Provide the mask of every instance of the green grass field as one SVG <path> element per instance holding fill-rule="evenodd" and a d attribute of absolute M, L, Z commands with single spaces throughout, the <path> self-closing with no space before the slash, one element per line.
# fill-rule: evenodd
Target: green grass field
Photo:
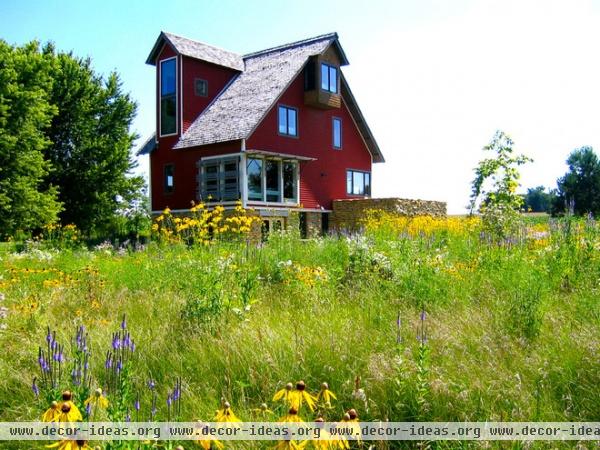
<path fill-rule="evenodd" d="M 547 218 L 531 218 L 518 238 L 492 243 L 465 219 L 453 218 L 444 221 L 371 227 L 363 236 L 301 240 L 292 235 L 274 235 L 262 246 L 223 242 L 197 248 L 154 243 L 139 251 L 115 251 L 110 248 L 53 250 L 44 244 L 30 245 L 19 254 L 9 242 L 0 249 L 0 289 L 4 318 L 0 319 L 0 421 L 37 420 L 62 388 L 75 390 L 75 402 L 82 406 L 87 387 L 72 384 L 74 335 L 82 324 L 89 335 L 90 389 L 104 388 L 111 406 L 96 413 L 96 420 L 107 418 L 211 420 L 225 398 L 241 420 L 260 419 L 257 409 L 266 402 L 274 419 L 285 414 L 286 407 L 272 402 L 273 394 L 287 383 L 303 379 L 314 394 L 325 380 L 337 397 L 330 408 L 318 408 L 327 420 L 340 420 L 347 409 L 355 407 L 361 420 L 427 421 L 600 421 L 600 229 L 594 222 L 549 222 Z M 124 317 L 136 347 L 116 386 L 105 366 L 106 354 Z M 38 364 L 38 347 L 46 348 L 47 327 L 56 332 L 56 341 L 64 345 L 64 362 L 54 390 L 45 383 Z M 576 442 L 535 444 L 430 442 L 420 448 L 575 448 Z M 180 378 L 182 386 L 178 408 L 167 409 L 167 397 Z M 42 442 L 3 442 L 1 449 L 43 448 Z M 41 392 L 38 400 L 31 389 L 34 376 Z M 304 420 L 313 420 L 318 412 L 301 411 Z M 373 443 L 378 449 L 402 443 Z M 253 448 L 249 443 L 238 443 L 232 447 Z M 148 380 L 155 380 L 155 390 L 148 389 Z M 591 442 L 578 448 L 596 448 Z M 185 449 L 201 447 L 189 442 Z M 258 444 L 267 449 L 273 442 Z M 134 407 L 139 396 L 140 411 Z"/>

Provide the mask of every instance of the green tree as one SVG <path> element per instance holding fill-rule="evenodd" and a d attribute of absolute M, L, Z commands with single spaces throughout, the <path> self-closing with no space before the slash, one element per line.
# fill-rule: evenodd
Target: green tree
<path fill-rule="evenodd" d="M 573 151 L 566 160 L 570 170 L 562 177 L 557 180 L 558 193 L 553 205 L 553 213 L 556 214 L 564 212 L 568 210 L 578 215 L 583 215 L 589 213 L 596 215 L 600 214 L 600 161 L 594 152 L 592 147 L 585 146 Z"/>
<path fill-rule="evenodd" d="M 523 197 L 525 210 L 533 212 L 551 212 L 552 206 L 556 195 L 555 191 L 551 190 L 547 191 L 544 186 L 538 186 L 534 188 L 528 188 L 527 193 Z"/>
<path fill-rule="evenodd" d="M 519 211 L 523 203 L 523 198 L 516 193 L 519 183 L 520 175 L 518 167 L 533 160 L 523 155 L 515 155 L 513 148 L 514 143 L 507 134 L 501 131 L 497 131 L 489 144 L 482 149 L 494 153 L 493 157 L 483 159 L 475 169 L 475 177 L 472 182 L 472 192 L 469 204 L 471 215 L 477 207 L 483 218 L 484 224 L 495 236 L 502 238 L 513 232 L 518 219 Z"/>
<path fill-rule="evenodd" d="M 57 110 L 47 99 L 52 83 L 50 62 L 40 54 L 38 44 L 33 42 L 21 48 L 11 46 L 0 39 L 0 237 L 5 238 L 14 234 L 20 230 L 26 232 L 34 230 L 54 221 L 62 206 L 57 199 L 57 189 L 52 182 L 42 185 L 43 181 L 51 172 L 51 164 L 44 159 L 43 153 L 48 147 L 50 142 L 45 134 Z"/>
<path fill-rule="evenodd" d="M 112 222 L 121 220 L 119 213 L 133 203 L 139 202 L 143 179 L 131 176 L 131 171 L 136 167 L 131 155 L 132 145 L 137 136 L 129 131 L 136 112 L 136 105 L 129 95 L 123 93 L 120 80 L 116 73 L 111 73 L 105 80 L 93 71 L 90 59 L 75 58 L 71 53 L 57 53 L 50 43 L 44 49 L 44 54 L 53 64 L 53 82 L 50 91 L 50 101 L 59 111 L 53 119 L 47 135 L 52 144 L 45 148 L 45 156 L 54 169 L 46 178 L 47 184 L 59 186 L 59 199 L 65 205 L 60 217 L 63 224 L 73 223 L 87 234 L 105 233 L 111 226 Z"/>

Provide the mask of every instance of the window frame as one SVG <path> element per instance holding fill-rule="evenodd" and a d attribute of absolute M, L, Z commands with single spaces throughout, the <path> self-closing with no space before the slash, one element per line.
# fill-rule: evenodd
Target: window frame
<path fill-rule="evenodd" d="M 277 130 L 279 135 L 285 137 L 295 138 L 299 138 L 299 119 L 298 108 L 283 104 L 279 104 L 277 111 Z M 295 134 L 290 134 L 289 132 L 290 128 L 289 123 L 289 111 L 294 111 L 295 115 Z M 285 133 L 281 132 L 280 125 L 280 118 L 282 109 L 286 110 L 285 111 L 286 128 L 287 132 Z"/>
<path fill-rule="evenodd" d="M 346 194 L 350 196 L 363 197 L 371 197 L 371 185 L 372 179 L 371 172 L 369 171 L 354 169 L 346 169 Z M 362 174 L 363 193 L 354 193 L 354 174 Z M 351 173 L 351 179 L 350 188 L 349 190 L 348 178 Z M 365 181 L 368 175 L 368 190 L 366 189 L 367 183 L 366 185 Z"/>
<path fill-rule="evenodd" d="M 333 118 L 332 116 L 332 148 L 336 150 L 341 150 L 343 147 L 343 123 L 342 118 L 334 116 Z M 336 146 L 335 123 L 338 122 L 339 124 L 339 146 Z"/>
<path fill-rule="evenodd" d="M 213 158 L 201 160 L 200 164 L 198 192 L 198 200 L 209 203 L 222 203 L 239 201 L 242 197 L 241 183 L 240 158 L 239 157 L 231 157 Z M 227 194 L 236 190 L 227 190 L 228 185 L 227 180 L 233 180 L 232 174 L 235 174 L 235 181 L 237 192 L 235 196 L 228 198 Z M 224 170 L 228 164 L 235 164 L 236 169 L 231 171 Z M 217 182 L 213 183 L 217 188 L 209 190 L 207 187 L 207 182 Z M 207 175 L 207 168 L 216 167 L 216 172 Z"/>
<path fill-rule="evenodd" d="M 168 163 L 163 166 L 163 190 L 165 194 L 172 194 L 175 190 L 175 184 L 174 180 L 175 166 L 173 163 Z M 168 178 L 170 175 L 172 183 L 169 187 Z"/>
<path fill-rule="evenodd" d="M 205 79 L 199 78 L 195 78 L 194 81 L 194 93 L 196 97 L 208 97 L 208 81 Z M 204 94 L 200 93 L 199 92 L 197 88 L 199 82 L 204 84 L 203 85 L 205 86 L 205 90 Z"/>
<path fill-rule="evenodd" d="M 325 92 L 332 94 L 339 94 L 339 68 L 331 64 L 325 62 L 321 62 L 320 81 L 320 89 Z M 323 69 L 325 66 L 327 69 L 327 88 L 322 87 L 324 83 L 323 76 Z M 331 78 L 331 73 L 332 69 L 335 73 L 335 90 L 332 90 L 331 87 L 332 83 L 331 82 L 332 76 Z"/>
<path fill-rule="evenodd" d="M 173 136 L 178 134 L 179 124 L 178 110 L 179 106 L 178 93 L 179 88 L 178 83 L 178 74 L 179 70 L 178 65 L 178 59 L 176 55 L 159 61 L 159 72 L 158 95 L 159 99 L 158 103 L 159 111 L 158 117 L 159 121 L 159 137 Z M 175 102 L 175 120 L 174 131 L 163 133 L 162 120 L 163 99 L 168 97 L 173 97 Z M 163 95 L 162 89 L 163 71 L 163 64 L 172 60 L 175 62 L 174 67 L 175 72 L 174 75 L 174 79 L 175 89 L 173 94 Z"/>
<path fill-rule="evenodd" d="M 299 161 L 291 159 L 254 156 L 247 156 L 246 163 L 246 190 L 247 202 L 254 204 L 265 205 L 298 205 L 300 193 L 300 180 Z M 251 160 L 256 160 L 261 161 L 261 199 L 251 198 L 248 171 L 248 165 Z M 266 174 L 267 164 L 270 162 L 276 163 L 277 167 L 278 185 L 278 197 L 276 201 L 266 199 L 268 194 Z M 294 198 L 285 197 L 285 175 L 284 166 L 290 163 L 293 167 L 292 176 L 293 174 L 293 186 Z"/>

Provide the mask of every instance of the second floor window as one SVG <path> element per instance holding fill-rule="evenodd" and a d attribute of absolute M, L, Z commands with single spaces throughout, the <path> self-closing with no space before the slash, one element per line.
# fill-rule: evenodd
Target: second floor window
<path fill-rule="evenodd" d="M 337 68 L 324 63 L 321 63 L 321 89 L 333 93 L 338 93 L 337 84 Z"/>
<path fill-rule="evenodd" d="M 176 92 L 177 88 L 176 77 L 176 58 L 171 58 L 166 60 L 161 61 L 160 66 L 160 135 L 168 135 L 177 133 L 177 97 Z"/>
<path fill-rule="evenodd" d="M 355 195 L 370 196 L 371 192 L 371 181 L 369 172 L 365 172 L 353 170 L 347 170 L 347 194 L 351 195 Z"/>
<path fill-rule="evenodd" d="M 334 149 L 342 149 L 342 119 L 333 117 L 332 122 L 332 140 L 333 140 L 332 144 Z"/>
<path fill-rule="evenodd" d="M 297 121 L 297 110 L 293 108 L 284 106 L 279 106 L 278 115 L 278 128 L 279 134 L 289 136 L 298 136 Z"/>
<path fill-rule="evenodd" d="M 194 81 L 194 86 L 195 94 L 196 96 L 207 97 L 208 95 L 208 84 L 207 80 L 196 78 Z"/>

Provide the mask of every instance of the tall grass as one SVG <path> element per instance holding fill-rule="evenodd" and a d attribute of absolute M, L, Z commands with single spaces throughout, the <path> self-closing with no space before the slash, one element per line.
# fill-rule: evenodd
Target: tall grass
<path fill-rule="evenodd" d="M 156 381 L 158 419 L 167 417 L 166 393 L 180 377 L 183 385 L 181 420 L 211 419 L 224 398 L 231 402 L 238 416 L 250 421 L 261 403 L 269 403 L 274 392 L 290 381 L 304 380 L 315 393 L 324 380 L 339 397 L 325 418 L 336 421 L 350 408 L 356 408 L 361 420 L 497 421 L 600 421 L 600 300 L 600 239 L 596 223 L 532 223 L 523 227 L 521 235 L 507 242 L 489 242 L 474 223 L 450 218 L 444 223 L 379 221 L 369 224 L 364 235 L 302 241 L 291 235 L 279 234 L 260 246 L 222 242 L 207 246 L 151 245 L 141 251 L 67 249 L 59 252 L 35 247 L 19 254 L 7 243 L 0 252 L 0 292 L 6 295 L 1 305 L 8 309 L 0 339 L 0 421 L 36 420 L 48 404 L 34 398 L 30 384 L 37 371 L 37 350 L 50 325 L 62 342 L 69 343 L 78 326 L 84 325 L 89 333 L 94 388 L 103 385 L 104 354 L 124 315 L 137 346 L 131 370 L 133 397 L 139 394 L 142 414 L 149 414 L 153 393 L 146 386 L 149 379 Z M 24 448 L 20 443 L 0 443 L 1 448 Z M 431 447 L 450 448 L 458 444 L 429 443 Z"/>

